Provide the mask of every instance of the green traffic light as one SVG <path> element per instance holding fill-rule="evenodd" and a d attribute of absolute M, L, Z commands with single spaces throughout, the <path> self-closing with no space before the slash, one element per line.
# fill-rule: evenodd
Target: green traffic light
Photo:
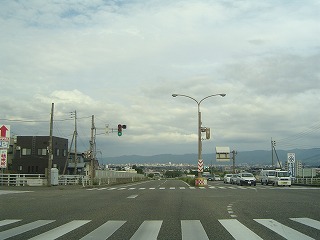
<path fill-rule="evenodd" d="M 122 132 L 118 132 L 118 136 L 122 136 Z"/>

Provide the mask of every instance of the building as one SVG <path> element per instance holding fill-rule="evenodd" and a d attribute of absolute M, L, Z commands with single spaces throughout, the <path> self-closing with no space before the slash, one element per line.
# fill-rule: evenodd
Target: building
<path fill-rule="evenodd" d="M 11 172 L 17 173 L 32 174 L 45 174 L 45 172 L 48 167 L 48 157 L 49 136 L 17 136 L 14 141 L 13 150 L 13 157 L 12 161 Z M 58 167 L 59 173 L 62 173 L 67 160 L 68 144 L 68 139 L 52 136 L 53 157 L 52 162 L 54 167 Z"/>

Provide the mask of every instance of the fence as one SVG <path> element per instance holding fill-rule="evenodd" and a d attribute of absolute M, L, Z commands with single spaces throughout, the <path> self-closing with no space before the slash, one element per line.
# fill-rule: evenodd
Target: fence
<path fill-rule="evenodd" d="M 316 185 L 320 186 L 320 178 L 296 178 L 292 181 L 294 185 L 295 184 L 308 185 Z"/>
<path fill-rule="evenodd" d="M 141 181 L 146 177 L 142 174 L 139 174 L 127 172 L 121 172 L 105 170 L 96 170 L 96 176 L 94 180 L 94 184 L 103 185 L 117 184 L 130 182 Z M 45 174 L 0 174 L 0 186 L 43 186 L 47 185 L 47 179 Z M 58 175 L 58 185 L 81 185 L 85 186 L 91 184 L 90 178 L 86 176 L 80 175 Z"/>
<path fill-rule="evenodd" d="M 96 170 L 95 173 L 95 184 L 101 185 L 105 185 L 116 184 L 132 182 L 139 181 L 145 179 L 145 175 L 143 174 L 132 173 L 132 172 L 104 170 Z"/>
<path fill-rule="evenodd" d="M 2 186 L 6 185 L 7 186 L 41 186 L 46 184 L 47 183 L 47 179 L 46 179 L 44 174 L 0 174 L 0 185 Z"/>

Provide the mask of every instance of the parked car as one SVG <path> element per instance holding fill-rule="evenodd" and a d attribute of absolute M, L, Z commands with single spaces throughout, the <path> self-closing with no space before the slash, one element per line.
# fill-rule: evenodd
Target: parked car
<path fill-rule="evenodd" d="M 214 180 L 216 181 L 220 181 L 221 179 L 219 175 L 214 175 Z"/>
<path fill-rule="evenodd" d="M 232 177 L 230 179 L 230 183 L 232 184 L 236 184 L 237 182 L 238 174 L 232 174 Z"/>
<path fill-rule="evenodd" d="M 233 174 L 226 174 L 224 177 L 223 181 L 225 182 L 223 183 L 231 183 L 231 178 Z"/>
<path fill-rule="evenodd" d="M 250 173 L 245 172 L 243 173 L 239 173 L 239 175 L 237 179 L 237 185 L 241 185 L 239 186 L 246 185 L 251 185 L 249 186 L 253 185 L 256 186 L 256 178 L 252 175 L 254 174 Z"/>
<path fill-rule="evenodd" d="M 208 181 L 214 181 L 214 177 L 210 175 L 208 175 L 206 176 L 207 180 Z"/>

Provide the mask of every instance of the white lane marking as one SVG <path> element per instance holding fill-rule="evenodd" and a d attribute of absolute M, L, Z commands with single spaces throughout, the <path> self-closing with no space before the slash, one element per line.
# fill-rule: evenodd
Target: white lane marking
<path fill-rule="evenodd" d="M 130 188 L 127 190 L 133 190 L 137 188 L 135 188 Z"/>
<path fill-rule="evenodd" d="M 161 187 L 158 189 L 163 190 L 165 189 L 165 187 Z"/>
<path fill-rule="evenodd" d="M 219 221 L 228 232 L 237 240 L 263 240 L 259 236 L 245 226 L 237 220 L 235 219 L 222 219 L 224 220 L 219 220 Z"/>
<path fill-rule="evenodd" d="M 320 230 L 320 222 L 309 218 L 289 218 L 292 220 L 300 223 L 311 227 L 316 229 Z"/>
<path fill-rule="evenodd" d="M 28 240 L 53 240 L 64 235 L 69 232 L 80 227 L 85 224 L 91 221 L 89 220 L 75 220 L 53 229 L 44 233 L 34 237 Z"/>
<path fill-rule="evenodd" d="M 209 240 L 209 239 L 200 221 L 201 220 L 181 220 L 181 226 L 182 236 L 182 240 L 195 240 L 193 239 L 202 240 Z"/>
<path fill-rule="evenodd" d="M 170 187 L 170 190 L 175 190 L 175 187 Z"/>
<path fill-rule="evenodd" d="M 125 190 L 127 188 L 119 188 L 116 190 Z"/>
<path fill-rule="evenodd" d="M 180 189 L 186 189 L 186 187 L 180 187 Z"/>
<path fill-rule="evenodd" d="M 282 224 L 272 219 L 253 219 L 257 222 L 275 232 L 286 239 L 293 240 L 305 240 L 314 239 L 310 237 L 293 229 Z"/>
<path fill-rule="evenodd" d="M 130 195 L 132 196 L 128 196 L 127 198 L 132 199 L 136 198 L 138 195 Z"/>
<path fill-rule="evenodd" d="M 159 220 L 153 220 L 155 221 L 150 220 L 152 221 L 144 221 L 135 233 L 130 239 L 131 240 L 156 240 L 158 235 L 163 221 Z"/>
<path fill-rule="evenodd" d="M 145 190 L 147 188 L 139 188 L 139 190 Z"/>
<path fill-rule="evenodd" d="M 154 187 L 152 187 L 148 189 L 152 190 L 156 190 L 155 189 Z"/>
<path fill-rule="evenodd" d="M 80 239 L 81 240 L 88 240 L 92 239 L 97 240 L 104 240 L 108 238 L 123 225 L 126 221 L 108 221 L 87 235 Z"/>
<path fill-rule="evenodd" d="M 54 222 L 54 220 L 40 220 L 33 222 L 17 227 L 1 232 L 0 233 L 0 239 L 6 239 L 20 234 L 40 227 L 50 223 Z"/>

